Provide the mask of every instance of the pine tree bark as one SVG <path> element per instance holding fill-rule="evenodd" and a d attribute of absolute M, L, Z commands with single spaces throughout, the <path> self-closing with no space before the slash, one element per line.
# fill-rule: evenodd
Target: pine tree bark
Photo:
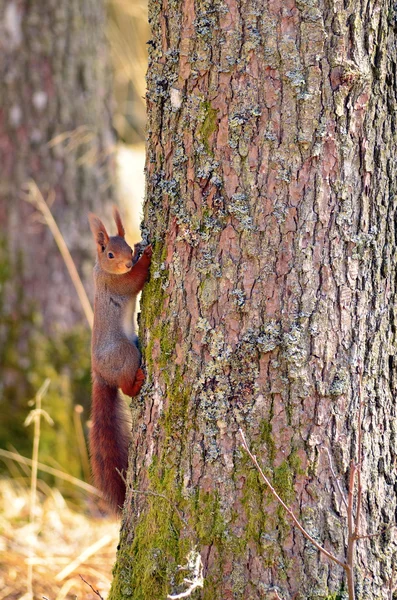
<path fill-rule="evenodd" d="M 56 194 L 52 209 L 79 270 L 92 288 L 92 246 L 87 223 L 87 211 L 102 209 L 105 199 L 112 198 L 113 174 L 113 138 L 110 115 L 110 77 L 108 51 L 105 36 L 105 1 L 85 0 L 53 2 L 2 0 L 0 4 L 1 52 L 0 67 L 1 87 L 0 110 L 0 151 L 2 170 L 0 193 L 0 217 L 3 233 L 1 237 L 2 259 L 25 294 L 41 311 L 46 329 L 54 326 L 66 329 L 84 317 L 73 286 L 50 232 L 33 218 L 33 208 L 23 200 L 23 186 L 32 178 L 45 196 L 51 191 Z M 15 285 L 10 284 L 6 310 L 15 304 Z"/>
<path fill-rule="evenodd" d="M 127 499 L 111 598 L 162 599 L 187 589 L 177 565 L 184 565 L 190 549 L 200 551 L 204 567 L 204 588 L 191 596 L 208 600 L 274 598 L 276 590 L 282 599 L 335 598 L 345 587 L 343 569 L 328 562 L 295 530 L 258 477 L 240 446 L 238 431 L 241 426 L 279 494 L 293 509 L 312 536 L 342 560 L 346 551 L 346 515 L 323 446 L 328 449 L 345 492 L 351 460 L 357 460 L 358 429 L 362 430 L 362 505 L 361 534 L 371 534 L 395 523 L 396 397 L 395 325 L 396 277 L 396 165 L 393 154 L 396 139 L 396 7 L 388 2 L 344 2 L 236 0 L 149 3 L 152 32 L 148 78 L 148 118 L 146 229 L 154 248 L 151 278 L 143 294 L 141 335 L 148 380 L 141 401 L 132 403 L 134 422 Z M 390 528 L 380 536 L 358 542 L 356 586 L 357 598 L 387 598 L 396 547 L 395 532 Z M 358 423 L 361 365 L 363 416 Z"/>

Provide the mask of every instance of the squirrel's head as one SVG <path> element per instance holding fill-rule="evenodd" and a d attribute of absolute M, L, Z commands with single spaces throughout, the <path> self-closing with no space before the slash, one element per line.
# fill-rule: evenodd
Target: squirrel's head
<path fill-rule="evenodd" d="M 130 271 L 133 264 L 133 252 L 131 248 L 124 239 L 125 235 L 124 229 L 118 209 L 114 206 L 113 214 L 117 227 L 118 235 L 114 236 L 109 236 L 101 220 L 94 213 L 89 213 L 89 219 L 90 227 L 97 245 L 97 249 L 98 261 L 102 269 L 108 273 L 113 274 L 124 274 Z"/>

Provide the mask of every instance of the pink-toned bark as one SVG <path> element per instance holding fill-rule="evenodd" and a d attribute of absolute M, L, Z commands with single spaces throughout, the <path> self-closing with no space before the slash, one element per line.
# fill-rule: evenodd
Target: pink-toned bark
<path fill-rule="evenodd" d="M 251 599 L 272 597 L 275 587 L 282 598 L 325 598 L 342 589 L 343 569 L 327 562 L 288 522 L 267 490 L 259 483 L 238 443 L 238 429 L 242 426 L 276 489 L 312 536 L 330 552 L 342 559 L 347 545 L 346 515 L 322 445 L 327 447 L 346 490 L 351 459 L 357 460 L 358 363 L 364 364 L 363 395 L 362 533 L 374 531 L 394 519 L 395 397 L 395 220 L 393 140 L 396 91 L 392 70 L 397 58 L 392 25 L 384 2 L 379 13 L 371 1 L 362 15 L 354 4 L 238 0 L 221 3 L 168 3 L 166 21 L 156 3 L 151 6 L 153 41 L 148 78 L 148 194 L 144 218 L 154 250 L 152 278 L 143 296 L 142 315 L 144 351 L 148 376 L 143 407 L 133 406 L 135 429 L 129 481 L 134 488 L 161 490 L 183 514 L 188 526 L 156 500 L 130 493 L 128 497 L 113 595 L 122 598 L 123 569 L 129 569 L 130 585 L 136 598 L 149 598 L 148 581 L 157 597 L 182 589 L 177 570 L 190 548 L 196 545 L 203 558 L 205 582 L 200 599 Z M 362 540 L 358 548 L 357 597 L 386 598 L 395 543 L 391 532 L 385 539 Z"/>

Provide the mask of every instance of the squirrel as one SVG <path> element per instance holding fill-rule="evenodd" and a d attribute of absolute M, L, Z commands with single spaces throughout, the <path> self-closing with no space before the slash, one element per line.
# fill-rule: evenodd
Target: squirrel
<path fill-rule="evenodd" d="M 144 382 L 144 373 L 140 367 L 141 358 L 134 326 L 134 315 L 137 295 L 142 289 L 148 277 L 153 247 L 147 246 L 138 260 L 141 244 L 136 244 L 133 251 L 125 240 L 125 232 L 119 211 L 114 206 L 113 213 L 117 228 L 117 235 L 110 237 L 100 219 L 93 212 L 88 215 L 90 226 L 97 248 L 97 258 L 94 270 L 95 293 L 93 330 L 92 337 L 92 395 L 91 418 L 92 423 L 89 439 L 91 466 L 95 484 L 104 495 L 113 512 L 119 513 L 123 507 L 126 489 L 124 478 L 128 466 L 128 447 L 130 436 L 124 404 L 118 393 L 118 387 L 127 395 L 133 397 L 138 394 Z"/>

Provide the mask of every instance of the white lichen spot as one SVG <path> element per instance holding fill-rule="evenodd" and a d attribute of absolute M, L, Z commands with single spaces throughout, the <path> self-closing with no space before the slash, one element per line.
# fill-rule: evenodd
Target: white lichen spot
<path fill-rule="evenodd" d="M 206 333 L 212 329 L 210 324 L 208 320 L 200 317 L 197 322 L 196 326 L 196 330 L 197 329 Z"/>
<path fill-rule="evenodd" d="M 256 397 L 255 402 L 253 407 L 253 411 L 257 412 L 259 414 L 263 414 L 266 408 L 266 400 L 263 394 L 260 394 Z"/>
<path fill-rule="evenodd" d="M 159 390 L 158 384 L 156 382 L 153 397 L 153 407 L 159 415 L 162 413 L 164 401 L 163 397 Z"/>
<path fill-rule="evenodd" d="M 171 88 L 170 91 L 170 96 L 171 104 L 172 108 L 176 109 L 176 110 L 180 108 L 182 104 L 182 94 L 180 90 L 176 88 Z"/>
<path fill-rule="evenodd" d="M 34 106 L 38 111 L 42 111 L 46 107 L 48 99 L 48 98 L 47 94 L 43 91 L 38 91 L 33 94 L 32 101 Z"/>
<path fill-rule="evenodd" d="M 189 597 L 198 588 L 203 588 L 204 582 L 202 559 L 200 553 L 195 549 L 190 551 L 187 557 L 187 565 L 177 567 L 179 571 L 186 571 L 189 573 L 189 577 L 184 578 L 183 582 L 188 585 L 188 588 L 180 593 L 168 595 L 167 600 L 175 600 Z"/>
<path fill-rule="evenodd" d="M 313 434 L 311 434 L 307 442 L 310 447 L 321 447 L 322 445 L 322 440 L 321 436 Z"/>
<path fill-rule="evenodd" d="M 13 50 L 18 47 L 21 43 L 22 39 L 21 20 L 21 16 L 17 6 L 17 2 L 11 2 L 7 4 L 4 13 L 4 26 L 5 30 L 8 35 L 8 49 Z"/>
<path fill-rule="evenodd" d="M 14 105 L 10 108 L 9 113 L 9 121 L 11 126 L 15 128 L 19 126 L 21 124 L 22 116 L 22 111 L 20 106 L 18 105 Z"/>

